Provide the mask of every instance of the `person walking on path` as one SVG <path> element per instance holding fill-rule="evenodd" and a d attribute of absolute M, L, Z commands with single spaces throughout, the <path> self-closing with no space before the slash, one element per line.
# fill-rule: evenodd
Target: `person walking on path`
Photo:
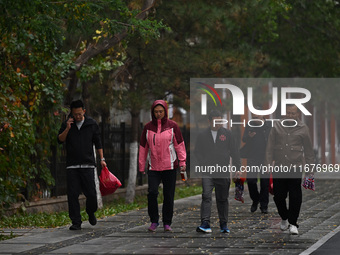
<path fill-rule="evenodd" d="M 214 110 L 210 112 L 208 117 L 209 123 L 209 127 L 198 135 L 196 141 L 194 153 L 199 165 L 203 167 L 216 166 L 230 166 L 230 157 L 232 158 L 232 162 L 238 172 L 240 169 L 240 164 L 239 149 L 236 145 L 234 138 L 230 130 L 225 129 L 219 124 L 214 125 L 214 120 L 223 118 L 221 112 Z M 208 233 L 212 232 L 210 225 L 211 210 L 212 202 L 212 194 L 214 187 L 215 189 L 216 202 L 220 223 L 220 232 L 225 233 L 229 233 L 230 231 L 227 225 L 228 221 L 229 203 L 228 199 L 229 195 L 230 181 L 230 171 L 220 176 L 211 177 L 211 175 L 202 177 L 202 194 L 201 209 L 200 213 L 201 217 L 201 225 L 197 227 L 196 231 Z"/>
<path fill-rule="evenodd" d="M 171 227 L 173 215 L 174 201 L 174 197 L 176 182 L 177 169 L 179 164 L 180 171 L 186 171 L 186 151 L 184 141 L 180 130 L 176 122 L 168 119 L 168 107 L 166 102 L 162 100 L 157 100 L 152 104 L 151 111 L 152 120 L 146 124 L 141 135 L 139 151 L 139 171 L 145 175 L 145 165 L 148 157 L 148 213 L 150 218 L 151 224 L 148 230 L 154 233 L 159 225 L 159 220 L 158 203 L 157 198 L 159 193 L 158 189 L 161 182 L 163 183 L 163 191 L 164 201 L 162 209 L 162 218 L 164 231 L 172 231 Z"/>
<path fill-rule="evenodd" d="M 86 211 L 89 217 L 89 221 L 91 225 L 96 225 L 97 221 L 94 213 L 97 211 L 97 199 L 95 183 L 95 171 L 96 163 L 93 145 L 97 150 L 100 158 L 102 168 L 106 166 L 105 160 L 103 156 L 103 152 L 99 129 L 99 127 L 95 120 L 85 115 L 85 110 L 83 102 L 80 100 L 76 100 L 71 103 L 70 108 L 71 112 L 69 118 L 64 122 L 62 124 L 57 138 L 59 143 L 63 143 L 66 142 L 66 148 L 67 156 L 66 160 L 67 178 L 67 191 L 69 214 L 72 224 L 69 230 L 80 230 L 82 222 L 80 212 L 79 195 L 83 192 L 86 198 Z"/>
<path fill-rule="evenodd" d="M 283 120 L 275 122 L 274 126 L 269 135 L 266 151 L 266 165 L 285 166 L 297 170 L 290 173 L 280 172 L 273 172 L 273 183 L 274 201 L 277 207 L 280 216 L 282 220 L 280 227 L 283 231 L 289 228 L 289 232 L 294 235 L 298 235 L 298 219 L 302 202 L 302 192 L 301 188 L 302 172 L 300 167 L 306 164 L 314 164 L 314 154 L 308 128 L 305 124 L 300 121 L 298 108 L 294 105 L 287 105 L 286 111 L 285 126 L 281 124 Z M 287 208 L 286 198 L 289 193 L 289 205 Z"/>
<path fill-rule="evenodd" d="M 268 213 L 269 193 L 269 173 L 262 173 L 262 168 L 260 167 L 264 164 L 266 148 L 267 143 L 269 134 L 271 127 L 261 115 L 261 117 L 253 113 L 252 118 L 252 128 L 248 124 L 245 128 L 242 140 L 245 144 L 246 150 L 247 166 L 257 171 L 247 171 L 247 181 L 250 198 L 253 200 L 250 210 L 252 213 L 256 211 L 258 207 L 258 204 L 260 204 L 260 209 L 262 213 L 266 214 Z M 260 175 L 260 191 L 259 193 L 257 183 L 258 179 L 258 175 Z M 256 165 L 256 168 L 252 167 Z"/>

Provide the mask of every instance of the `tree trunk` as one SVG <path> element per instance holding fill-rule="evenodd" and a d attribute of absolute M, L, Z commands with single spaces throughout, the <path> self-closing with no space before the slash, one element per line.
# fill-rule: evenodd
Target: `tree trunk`
<path fill-rule="evenodd" d="M 78 81 L 78 79 L 75 73 L 70 76 L 70 80 L 68 86 L 68 92 L 65 99 L 64 104 L 64 105 L 69 106 L 74 99 L 74 96 L 76 89 Z"/>
<path fill-rule="evenodd" d="M 137 175 L 138 167 L 138 160 L 137 162 L 138 154 L 138 131 L 140 115 L 140 109 L 135 109 L 131 111 L 132 121 L 131 141 L 130 146 L 130 155 L 129 174 L 128 183 L 126 193 L 126 203 L 133 203 L 135 196 L 136 179 Z"/>
<path fill-rule="evenodd" d="M 84 104 L 86 111 L 86 115 L 91 116 L 92 116 L 92 113 L 90 107 L 90 102 L 89 104 L 90 98 L 89 88 L 90 82 L 88 81 L 84 82 L 83 81 L 82 88 L 82 96 Z"/>

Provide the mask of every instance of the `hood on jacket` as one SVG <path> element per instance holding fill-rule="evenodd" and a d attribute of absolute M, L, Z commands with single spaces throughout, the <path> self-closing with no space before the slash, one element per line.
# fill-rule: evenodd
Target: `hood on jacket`
<path fill-rule="evenodd" d="M 154 101 L 151 107 L 151 111 L 152 121 L 156 126 L 157 124 L 157 120 L 155 116 L 154 115 L 153 111 L 156 106 L 159 105 L 163 106 L 165 110 L 165 114 L 162 120 L 161 121 L 163 124 L 166 120 L 167 122 L 168 116 L 168 107 L 167 103 L 163 100 L 157 100 L 155 101 Z"/>

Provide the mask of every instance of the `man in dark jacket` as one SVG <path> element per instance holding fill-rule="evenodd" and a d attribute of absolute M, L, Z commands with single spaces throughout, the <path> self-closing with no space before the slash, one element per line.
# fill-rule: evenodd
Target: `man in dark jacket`
<path fill-rule="evenodd" d="M 217 166 L 221 167 L 226 167 L 230 165 L 230 158 L 231 156 L 233 165 L 238 172 L 240 168 L 239 148 L 236 145 L 234 138 L 230 130 L 225 129 L 219 124 L 214 124 L 214 120 L 222 118 L 222 114 L 218 111 L 215 110 L 209 113 L 209 121 L 210 127 L 198 135 L 195 146 L 195 156 L 200 166 L 207 168 Z M 229 205 L 228 199 L 230 184 L 230 172 L 222 173 L 223 176 L 214 173 L 207 177 L 202 178 L 202 188 L 203 186 L 201 209 L 201 225 L 196 228 L 197 232 L 203 232 L 208 233 L 212 232 L 210 225 L 210 221 L 212 200 L 212 192 L 215 187 L 216 201 L 220 223 L 220 232 L 224 233 L 228 233 L 230 232 L 227 226 Z"/>
<path fill-rule="evenodd" d="M 274 200 L 282 220 L 280 226 L 281 230 L 285 230 L 289 228 L 289 232 L 294 235 L 298 235 L 298 226 L 297 222 L 301 207 L 302 201 L 301 181 L 302 177 L 302 173 L 301 169 L 304 164 L 314 164 L 314 154 L 308 128 L 305 124 L 300 121 L 298 108 L 294 105 L 287 105 L 285 123 L 286 127 L 282 125 L 282 122 L 276 122 L 269 135 L 266 151 L 266 164 L 272 165 L 274 162 L 274 167 L 279 169 L 283 167 L 290 170 L 290 172 L 280 171 L 273 170 L 273 182 Z M 287 207 L 286 198 L 289 193 L 289 207 Z"/>
<path fill-rule="evenodd" d="M 89 217 L 89 221 L 91 225 L 96 225 L 97 221 L 94 213 L 97 209 L 97 199 L 95 183 L 95 170 L 96 162 L 94 152 L 94 145 L 96 148 L 100 158 L 102 167 L 106 166 L 105 160 L 103 156 L 103 151 L 100 136 L 99 127 L 95 120 L 85 115 L 85 111 L 83 103 L 80 99 L 72 102 L 70 106 L 71 113 L 68 119 L 64 122 L 63 122 L 58 135 L 58 142 L 61 143 L 66 142 L 67 160 L 66 159 L 67 177 L 67 191 L 69 212 L 69 216 L 72 222 L 71 230 L 80 230 L 82 222 L 80 212 L 79 195 L 83 192 L 86 197 L 86 211 Z"/>
<path fill-rule="evenodd" d="M 269 193 L 268 189 L 269 187 L 269 173 L 262 173 L 261 167 L 264 163 L 266 148 L 267 143 L 269 134 L 271 127 L 261 115 L 261 117 L 257 115 L 253 114 L 252 117 L 252 127 L 246 125 L 242 140 L 245 144 L 247 153 L 246 157 L 247 159 L 247 166 L 254 171 L 247 171 L 247 181 L 249 192 L 250 197 L 253 202 L 250 209 L 251 212 L 255 212 L 257 209 L 259 203 L 260 205 L 260 209 L 262 213 L 266 214 L 268 213 Z M 257 182 L 258 176 L 260 173 L 260 192 L 258 191 Z"/>

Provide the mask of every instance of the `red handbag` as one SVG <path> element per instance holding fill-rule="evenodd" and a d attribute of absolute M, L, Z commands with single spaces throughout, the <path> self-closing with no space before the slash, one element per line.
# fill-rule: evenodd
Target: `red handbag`
<path fill-rule="evenodd" d="M 271 195 L 274 195 L 273 188 L 273 178 L 272 173 L 270 173 L 269 184 L 269 189 L 268 190 Z"/>
<path fill-rule="evenodd" d="M 118 178 L 113 174 L 109 171 L 107 167 L 104 167 L 101 172 L 100 177 L 99 175 L 100 185 L 100 191 L 102 196 L 105 196 L 113 193 L 122 185 Z"/>

